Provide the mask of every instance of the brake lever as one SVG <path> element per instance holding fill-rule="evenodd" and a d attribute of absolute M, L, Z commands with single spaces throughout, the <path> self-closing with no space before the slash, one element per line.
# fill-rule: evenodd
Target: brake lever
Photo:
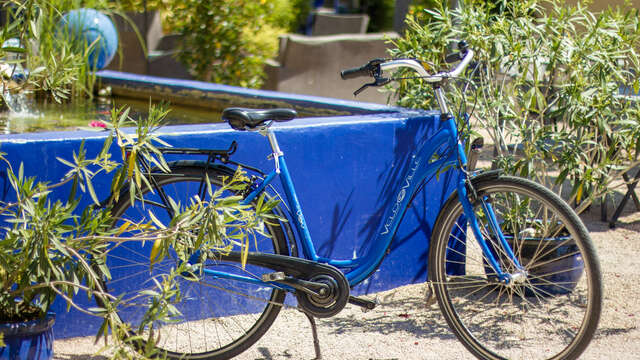
<path fill-rule="evenodd" d="M 362 86 L 353 93 L 355 98 L 359 93 L 360 93 L 366 89 L 367 87 L 374 86 L 383 86 L 387 84 L 392 80 L 388 78 L 376 77 L 375 76 L 375 81 L 371 83 L 367 83 Z"/>

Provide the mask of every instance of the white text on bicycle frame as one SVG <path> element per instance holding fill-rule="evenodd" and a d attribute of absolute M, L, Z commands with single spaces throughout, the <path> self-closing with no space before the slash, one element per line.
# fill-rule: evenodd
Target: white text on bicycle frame
<path fill-rule="evenodd" d="M 392 209 L 392 213 L 386 221 L 384 225 L 384 230 L 381 235 L 389 234 L 390 228 L 400 209 L 401 203 L 406 196 L 407 189 L 410 185 L 420 164 L 420 159 L 413 155 L 413 167 L 410 172 L 405 179 L 404 185 L 399 192 L 396 198 L 396 201 Z"/>

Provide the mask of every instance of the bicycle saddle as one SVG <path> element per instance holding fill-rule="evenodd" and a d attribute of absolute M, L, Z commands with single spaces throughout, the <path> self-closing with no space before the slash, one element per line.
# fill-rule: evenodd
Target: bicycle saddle
<path fill-rule="evenodd" d="M 282 122 L 291 120 L 296 117 L 297 113 L 295 110 L 283 108 L 269 109 L 230 108 L 226 108 L 222 114 L 222 119 L 227 122 L 234 130 L 251 130 L 268 121 Z"/>

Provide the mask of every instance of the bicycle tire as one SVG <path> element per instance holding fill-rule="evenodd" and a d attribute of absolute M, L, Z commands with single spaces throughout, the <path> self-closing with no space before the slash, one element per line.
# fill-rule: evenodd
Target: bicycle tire
<path fill-rule="evenodd" d="M 155 332 L 160 335 L 160 340 L 156 345 L 159 355 L 174 359 L 205 359 L 218 360 L 231 358 L 246 350 L 265 334 L 279 314 L 286 295 L 282 289 L 272 289 L 231 280 L 202 278 L 198 281 L 181 279 L 180 285 L 183 301 L 173 304 L 183 315 L 178 324 L 154 324 Z M 153 288 L 152 279 L 166 274 L 171 265 L 175 265 L 175 260 L 169 257 L 162 263 L 153 264 L 153 273 L 149 274 L 149 257 L 152 243 L 143 244 L 115 244 L 108 254 L 106 261 L 111 277 L 102 284 L 111 295 L 129 297 L 132 302 L 126 301 L 116 310 L 120 320 L 130 324 L 132 329 L 136 329 L 142 312 L 146 310 L 145 297 L 137 298 L 142 290 Z M 205 171 L 205 167 L 190 161 L 170 163 L 171 173 L 152 175 L 154 181 L 174 200 L 186 198 L 176 194 L 192 194 L 191 188 L 198 187 L 207 174 L 212 187 L 220 185 L 224 178 L 230 178 L 234 173 L 227 168 L 210 167 Z M 170 217 L 155 211 L 161 207 L 152 204 L 159 201 L 159 192 L 146 187 L 142 191 L 146 200 L 143 206 L 139 198 L 132 206 L 126 187 L 111 211 L 115 218 L 136 221 L 150 221 L 146 211 L 153 209 L 155 216 L 164 222 Z M 288 243 L 280 225 L 271 223 L 265 229 L 272 237 L 260 239 L 258 251 L 289 255 Z M 248 265 L 243 271 L 239 264 L 211 261 L 206 265 L 257 277 L 270 270 Z M 136 343 L 139 348 L 145 343 Z M 113 227 L 119 226 L 121 219 Z"/>
<path fill-rule="evenodd" d="M 497 281 L 497 275 L 480 249 L 463 214 L 462 206 L 455 192 L 444 206 L 434 228 L 429 258 L 428 272 L 441 310 L 450 328 L 466 348 L 479 359 L 575 359 L 586 349 L 598 325 L 602 304 L 602 283 L 599 262 L 586 227 L 572 209 L 557 195 L 540 185 L 525 179 L 505 176 L 494 178 L 482 178 L 472 181 L 479 200 L 473 205 L 484 237 L 503 270 L 512 271 L 515 267 L 495 238 L 488 235 L 491 231 L 481 210 L 483 201 L 491 203 L 503 232 L 517 234 L 507 239 L 517 259 L 525 268 L 526 280 L 507 285 Z M 536 229 L 549 232 L 548 236 L 534 236 Z"/>

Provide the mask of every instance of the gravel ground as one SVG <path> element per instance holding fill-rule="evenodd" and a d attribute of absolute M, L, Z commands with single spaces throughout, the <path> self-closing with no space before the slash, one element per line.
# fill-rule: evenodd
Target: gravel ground
<path fill-rule="evenodd" d="M 424 306 L 406 302 L 392 291 L 378 295 L 383 305 L 365 314 L 358 308 L 350 305 L 334 318 L 317 320 L 323 359 L 369 359 L 373 360 L 406 359 L 466 359 L 471 357 L 450 331 L 439 311 L 437 304 L 425 310 L 431 319 L 426 326 L 417 327 L 411 316 L 424 311 Z M 640 214 L 625 214 L 616 229 L 609 229 L 608 224 L 599 221 L 599 208 L 582 216 L 597 247 L 603 271 L 605 291 L 603 312 L 598 332 L 582 358 L 587 359 L 640 359 L 640 331 L 637 326 L 640 313 L 640 257 L 632 255 L 640 253 Z M 289 309 L 282 312 L 272 327 L 262 339 L 246 352 L 236 358 L 241 360 L 314 359 L 314 352 L 310 326 L 304 315 L 294 310 Z M 106 358 L 94 353 L 99 349 L 92 343 L 93 337 L 59 340 L 54 343 L 55 358 L 73 360 Z M 631 204 L 626 211 L 635 210 Z"/>

